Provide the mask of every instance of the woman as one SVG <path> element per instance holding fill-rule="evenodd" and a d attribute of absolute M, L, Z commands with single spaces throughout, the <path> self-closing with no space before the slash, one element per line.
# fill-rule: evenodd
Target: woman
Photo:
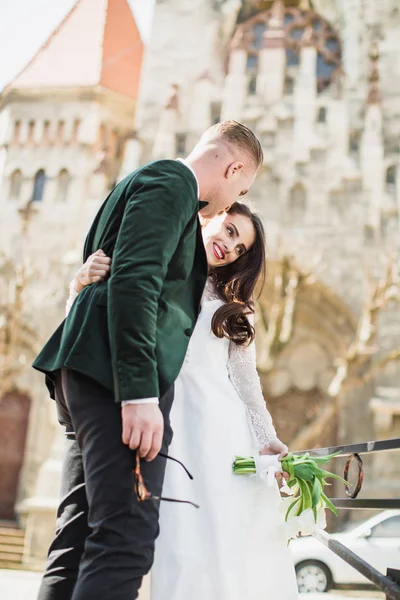
<path fill-rule="evenodd" d="M 163 493 L 167 497 L 189 500 L 200 505 L 198 510 L 189 505 L 160 503 L 160 535 L 156 543 L 155 559 L 152 571 L 152 600 L 257 600 L 276 599 L 291 600 L 298 597 L 293 565 L 284 535 L 283 518 L 279 510 L 280 496 L 277 484 L 271 487 L 257 477 L 242 477 L 232 474 L 232 463 L 235 455 L 286 454 L 288 449 L 276 436 L 271 417 L 266 409 L 256 368 L 253 319 L 253 298 L 257 282 L 264 279 L 265 265 L 265 238 L 261 220 L 244 204 L 236 202 L 228 212 L 211 220 L 202 230 L 209 268 L 209 279 L 203 296 L 202 307 L 180 374 L 175 384 L 175 398 L 171 414 L 174 437 L 170 447 L 170 455 L 183 461 L 194 476 L 193 482 L 173 461 L 168 461 Z M 110 261 L 99 251 L 78 272 L 71 288 L 70 303 L 84 285 L 104 279 L 108 275 Z"/>

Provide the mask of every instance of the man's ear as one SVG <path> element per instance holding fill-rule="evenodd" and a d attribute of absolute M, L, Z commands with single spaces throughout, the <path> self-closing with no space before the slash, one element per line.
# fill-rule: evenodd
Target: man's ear
<path fill-rule="evenodd" d="M 225 175 L 226 178 L 229 179 L 234 176 L 239 174 L 243 171 L 244 165 L 244 163 L 240 161 L 237 161 L 233 162 L 227 167 Z"/>

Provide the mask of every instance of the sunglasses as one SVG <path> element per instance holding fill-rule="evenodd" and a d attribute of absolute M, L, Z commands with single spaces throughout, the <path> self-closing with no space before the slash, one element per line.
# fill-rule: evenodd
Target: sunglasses
<path fill-rule="evenodd" d="M 191 501 L 168 498 L 167 497 L 155 496 L 148 490 L 144 482 L 141 471 L 139 454 L 136 452 L 136 465 L 133 471 L 134 477 L 134 490 L 138 501 L 143 502 L 150 499 L 161 501 L 189 504 L 198 509 L 200 506 Z M 160 457 L 171 460 L 181 466 L 185 471 L 190 479 L 193 480 L 193 477 L 183 463 L 176 459 L 163 453 L 158 453 Z"/>

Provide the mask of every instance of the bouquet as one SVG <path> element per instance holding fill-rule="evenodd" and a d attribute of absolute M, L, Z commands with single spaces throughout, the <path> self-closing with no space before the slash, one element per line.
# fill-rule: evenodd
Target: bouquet
<path fill-rule="evenodd" d="M 347 484 L 343 478 L 322 468 L 328 461 L 340 454 L 340 452 L 323 457 L 311 457 L 309 453 L 302 455 L 295 455 L 290 453 L 281 460 L 276 456 L 265 455 L 254 458 L 250 457 L 236 457 L 233 466 L 234 473 L 239 475 L 254 474 L 258 473 L 262 478 L 267 477 L 274 479 L 276 472 L 284 472 L 288 474 L 288 479 L 281 489 L 290 497 L 283 499 L 285 510 L 285 520 L 288 525 L 289 537 L 296 537 L 300 532 L 306 535 L 312 533 L 315 527 L 323 528 L 326 526 L 325 513 L 326 508 L 330 510 L 337 516 L 337 509 L 326 495 L 324 489 L 326 485 L 331 485 L 327 482 L 327 478 L 335 478 Z"/>

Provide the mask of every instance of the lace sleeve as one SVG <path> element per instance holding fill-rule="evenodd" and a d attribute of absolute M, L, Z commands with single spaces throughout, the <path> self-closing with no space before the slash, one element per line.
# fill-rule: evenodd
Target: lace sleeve
<path fill-rule="evenodd" d="M 75 300 L 79 294 L 79 292 L 75 289 L 74 280 L 70 282 L 69 287 L 69 296 L 66 302 L 65 311 L 65 315 L 67 316 L 68 315 L 73 304 Z"/>
<path fill-rule="evenodd" d="M 230 379 L 237 392 L 246 406 L 255 442 L 260 450 L 267 446 L 271 440 L 277 437 L 273 424 L 271 416 L 266 407 L 262 392 L 261 384 L 256 367 L 256 353 L 254 342 L 247 346 L 239 346 L 231 342 L 229 351 L 228 370 Z"/>

